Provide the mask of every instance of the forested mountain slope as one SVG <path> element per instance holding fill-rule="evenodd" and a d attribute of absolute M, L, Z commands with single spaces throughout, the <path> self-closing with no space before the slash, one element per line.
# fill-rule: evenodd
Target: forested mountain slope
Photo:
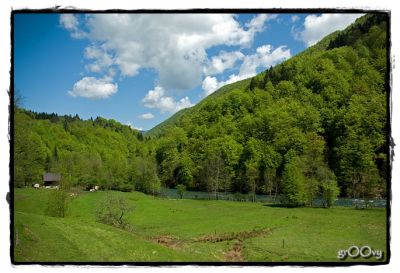
<path fill-rule="evenodd" d="M 88 120 L 82 120 L 77 116 L 59 116 L 55 114 L 36 113 L 22 109 L 16 106 L 14 110 L 15 119 L 14 134 L 14 185 L 18 187 L 29 186 L 34 183 L 41 183 L 43 172 L 56 172 L 62 174 L 62 181 L 72 186 L 92 187 L 94 185 L 99 185 L 105 188 L 123 190 L 134 190 L 134 180 L 139 180 L 140 170 L 144 166 L 154 166 L 148 169 L 155 175 L 148 174 L 148 182 L 156 178 L 154 160 L 149 156 L 149 152 L 140 132 L 118 122 L 114 120 L 108 120 L 100 117 Z M 137 183 L 137 188 L 146 191 L 151 190 Z M 160 183 L 157 179 L 154 183 Z"/>
<path fill-rule="evenodd" d="M 193 107 L 165 122 L 157 146 L 157 157 L 161 180 L 168 185 L 186 184 L 190 187 L 216 192 L 222 190 L 247 192 L 284 193 L 291 202 L 310 202 L 315 195 L 327 194 L 336 191 L 334 184 L 338 183 L 342 196 L 363 197 L 374 197 L 386 194 L 387 164 L 388 148 L 386 138 L 389 129 L 387 107 L 388 86 L 386 82 L 387 64 L 387 14 L 370 14 L 360 18 L 345 30 L 331 34 L 319 43 L 287 61 L 250 79 L 224 87 Z"/>

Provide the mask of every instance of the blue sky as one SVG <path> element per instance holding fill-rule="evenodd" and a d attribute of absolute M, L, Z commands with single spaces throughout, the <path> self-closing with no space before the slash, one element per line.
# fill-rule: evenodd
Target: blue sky
<path fill-rule="evenodd" d="M 23 97 L 23 107 L 38 112 L 78 115 L 84 119 L 100 116 L 113 119 L 136 128 L 148 130 L 183 108 L 194 105 L 223 85 L 252 76 L 295 55 L 333 31 L 344 28 L 362 14 L 162 14 L 14 14 L 14 84 Z"/>

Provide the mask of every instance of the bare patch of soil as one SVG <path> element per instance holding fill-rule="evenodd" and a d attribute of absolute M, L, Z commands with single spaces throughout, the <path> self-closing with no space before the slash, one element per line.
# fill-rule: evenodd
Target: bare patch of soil
<path fill-rule="evenodd" d="M 194 240 L 196 242 L 210 242 L 215 243 L 219 242 L 236 240 L 232 247 L 228 251 L 224 253 L 225 260 L 229 262 L 241 262 L 245 261 L 243 253 L 243 241 L 246 239 L 258 237 L 263 236 L 272 232 L 272 228 L 266 228 L 256 229 L 254 228 L 253 230 L 237 232 L 218 234 L 205 235 Z"/>
<path fill-rule="evenodd" d="M 175 249 L 179 248 L 180 243 L 179 239 L 171 235 L 159 235 L 161 236 L 153 237 L 152 240 L 153 241 L 157 243 L 170 248 Z"/>
<path fill-rule="evenodd" d="M 24 224 L 23 226 L 23 230 L 22 231 L 26 238 L 30 240 L 31 241 L 39 241 L 39 240 L 38 236 L 29 229 L 27 225 Z"/>
<path fill-rule="evenodd" d="M 244 240 L 250 238 L 258 237 L 272 232 L 272 228 L 264 228 L 260 229 L 255 229 L 248 231 L 234 232 L 230 233 L 216 234 L 206 235 L 195 239 L 195 242 L 218 242 L 235 240 Z"/>
<path fill-rule="evenodd" d="M 243 242 L 239 240 L 238 242 L 234 244 L 232 248 L 227 251 L 229 252 L 224 253 L 225 259 L 226 261 L 231 262 L 242 262 L 244 261 L 243 252 L 242 254 L 243 246 Z"/>

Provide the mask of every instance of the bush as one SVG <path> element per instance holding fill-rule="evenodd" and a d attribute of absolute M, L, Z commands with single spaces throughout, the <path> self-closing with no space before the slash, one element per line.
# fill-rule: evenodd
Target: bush
<path fill-rule="evenodd" d="M 179 184 L 176 186 L 177 192 L 179 195 L 181 199 L 182 199 L 186 191 L 186 186 L 182 184 Z"/>
<path fill-rule="evenodd" d="M 323 182 L 321 185 L 322 198 L 323 198 L 325 207 L 330 208 L 334 203 L 336 199 L 339 194 L 339 188 L 338 188 L 336 180 L 331 179 L 333 180 L 328 180 Z"/>
<path fill-rule="evenodd" d="M 101 223 L 113 226 L 120 228 L 125 228 L 129 227 L 128 223 L 126 220 L 126 216 L 129 212 L 133 211 L 133 207 L 129 205 L 126 199 L 122 196 L 117 196 L 109 194 L 101 203 L 96 212 L 96 220 Z"/>
<path fill-rule="evenodd" d="M 333 205 L 335 201 L 338 196 L 340 191 L 338 187 L 336 177 L 334 173 L 326 167 L 319 168 L 318 175 L 320 182 L 320 192 L 324 203 L 324 207 L 329 208 Z"/>
<path fill-rule="evenodd" d="M 55 189 L 51 190 L 48 191 L 50 191 L 48 201 L 46 207 L 45 214 L 49 216 L 56 217 L 64 217 L 67 215 L 68 207 L 69 200 L 67 191 L 62 189 Z"/>
<path fill-rule="evenodd" d="M 291 158 L 289 162 L 285 164 L 282 180 L 283 182 L 282 189 L 283 187 L 283 194 L 285 198 L 284 200 L 289 204 L 300 206 L 305 204 L 306 200 L 305 179 L 304 175 L 302 171 L 300 158 L 295 156 L 295 157 Z"/>

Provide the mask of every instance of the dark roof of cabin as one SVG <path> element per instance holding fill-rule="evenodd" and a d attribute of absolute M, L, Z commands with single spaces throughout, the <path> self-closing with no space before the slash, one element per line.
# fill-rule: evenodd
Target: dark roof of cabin
<path fill-rule="evenodd" d="M 43 176 L 43 180 L 44 182 L 49 181 L 60 181 L 61 179 L 61 174 L 59 173 L 45 173 Z"/>

